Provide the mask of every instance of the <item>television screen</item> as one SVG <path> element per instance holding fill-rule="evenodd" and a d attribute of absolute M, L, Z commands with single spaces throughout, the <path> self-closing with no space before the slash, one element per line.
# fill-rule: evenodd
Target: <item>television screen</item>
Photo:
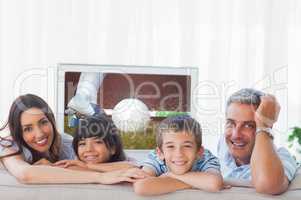
<path fill-rule="evenodd" d="M 130 149 L 149 149 L 155 147 L 155 130 L 158 124 L 166 117 L 181 114 L 187 114 L 194 115 L 192 94 L 192 88 L 196 87 L 198 72 L 197 68 L 187 67 L 183 68 L 173 67 L 132 66 L 70 64 L 60 64 L 58 67 L 59 86 L 58 84 L 58 104 L 57 109 L 59 126 L 65 133 L 74 134 L 74 127 L 70 127 L 68 115 L 66 111 L 74 106 L 76 110 L 80 110 L 86 102 L 83 101 L 88 101 L 99 106 L 104 111 L 107 116 L 111 117 L 120 130 L 125 148 Z M 144 105 L 149 115 L 149 120 L 146 126 L 142 129 L 138 129 L 122 128 L 114 119 L 114 111 L 123 100 L 136 99 Z M 144 119 L 139 112 L 134 111 L 130 118 L 135 119 Z M 83 102 L 74 100 L 80 95 Z M 124 112 L 115 118 L 120 117 L 129 113 Z M 127 127 L 131 122 L 127 121 Z"/>

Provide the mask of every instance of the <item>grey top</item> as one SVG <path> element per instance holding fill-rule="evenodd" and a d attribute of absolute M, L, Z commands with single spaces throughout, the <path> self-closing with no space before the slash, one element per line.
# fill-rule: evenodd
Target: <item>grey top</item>
<path fill-rule="evenodd" d="M 75 159 L 75 154 L 72 147 L 72 143 L 73 137 L 67 134 L 63 133 L 61 135 L 60 133 L 61 139 L 61 145 L 59 157 L 59 160 L 70 159 Z M 29 163 L 32 163 L 32 155 L 30 151 L 27 148 L 23 147 L 22 146 L 23 151 L 22 155 L 25 161 Z M 4 152 L 4 146 L 3 148 L 0 144 L 0 155 L 6 155 L 2 152 Z M 12 147 L 9 147 L 15 149 L 17 152 L 18 148 L 18 147 L 15 142 Z"/>

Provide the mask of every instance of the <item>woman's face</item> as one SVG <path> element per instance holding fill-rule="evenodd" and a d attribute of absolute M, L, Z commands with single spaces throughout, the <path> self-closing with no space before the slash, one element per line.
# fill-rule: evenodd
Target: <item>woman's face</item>
<path fill-rule="evenodd" d="M 22 113 L 20 118 L 21 122 L 22 134 L 24 140 L 27 144 L 29 146 L 33 149 L 39 152 L 43 153 L 47 152 L 50 148 L 51 145 L 54 138 L 54 132 L 53 127 L 51 123 L 41 109 L 35 108 L 30 108 Z"/>
<path fill-rule="evenodd" d="M 81 161 L 91 164 L 102 163 L 108 162 L 113 154 L 116 153 L 112 150 L 108 149 L 105 143 L 101 138 L 97 137 L 89 137 L 91 138 L 87 138 L 81 139 L 78 143 L 78 156 Z"/>

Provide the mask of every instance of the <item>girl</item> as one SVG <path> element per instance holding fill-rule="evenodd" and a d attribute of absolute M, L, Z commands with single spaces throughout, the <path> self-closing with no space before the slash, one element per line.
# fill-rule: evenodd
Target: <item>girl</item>
<path fill-rule="evenodd" d="M 0 160 L 4 165 L 6 169 L 22 183 L 92 183 L 111 184 L 124 181 L 133 182 L 137 179 L 146 177 L 143 173 L 134 168 L 129 171 L 120 170 L 118 171 L 102 173 L 83 171 L 78 171 L 50 166 L 48 164 L 63 159 L 73 159 L 74 155 L 72 147 L 72 137 L 65 134 L 59 134 L 56 128 L 55 121 L 53 113 L 47 103 L 39 97 L 31 94 L 27 94 L 19 97 L 14 101 L 10 109 L 8 122 L 1 130 L 5 132 L 8 125 L 10 137 L 0 139 Z"/>
<path fill-rule="evenodd" d="M 76 130 L 75 136 L 73 140 L 73 149 L 77 156 L 78 160 L 63 160 L 54 164 L 57 166 L 61 166 L 66 168 L 73 167 L 83 169 L 99 171 L 101 172 L 110 171 L 135 167 L 134 163 L 127 159 L 123 150 L 123 146 L 117 129 L 112 120 L 103 114 L 99 115 L 80 118 L 79 125 Z"/>

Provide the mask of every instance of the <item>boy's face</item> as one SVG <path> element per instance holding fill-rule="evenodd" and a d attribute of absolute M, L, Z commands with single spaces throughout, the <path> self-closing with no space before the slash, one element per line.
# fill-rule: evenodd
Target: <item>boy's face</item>
<path fill-rule="evenodd" d="M 157 152 L 160 159 L 165 161 L 168 168 L 172 173 L 179 175 L 183 174 L 191 170 L 194 162 L 198 157 L 202 155 L 203 151 L 202 147 L 198 149 L 194 135 L 190 133 L 184 132 L 175 132 L 171 131 L 163 133 L 162 138 L 163 141 L 162 146 L 162 151 L 157 147 Z"/>

